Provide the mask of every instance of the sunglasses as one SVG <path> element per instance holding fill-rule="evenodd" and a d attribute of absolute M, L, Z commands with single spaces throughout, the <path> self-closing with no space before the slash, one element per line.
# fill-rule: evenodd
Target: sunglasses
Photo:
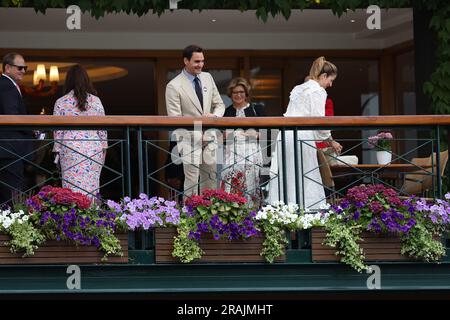
<path fill-rule="evenodd" d="M 19 71 L 24 71 L 26 72 L 28 68 L 28 66 L 20 66 L 12 64 L 9 65 L 16 67 Z"/>

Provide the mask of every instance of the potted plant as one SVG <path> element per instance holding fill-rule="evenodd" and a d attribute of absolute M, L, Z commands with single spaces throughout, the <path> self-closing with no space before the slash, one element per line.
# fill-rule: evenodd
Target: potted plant
<path fill-rule="evenodd" d="M 380 164 L 386 164 L 390 163 L 392 159 L 391 146 L 391 140 L 394 138 L 390 132 L 381 132 L 376 135 L 368 138 L 369 147 L 377 149 L 377 162 Z"/>
<path fill-rule="evenodd" d="M 261 261 L 260 255 L 262 239 L 258 237 L 260 233 L 256 225 L 255 212 L 248 209 L 245 198 L 219 190 L 206 190 L 200 195 L 196 195 L 186 200 L 177 229 L 173 243 L 173 250 L 172 255 L 185 263 L 202 258 L 202 261 L 214 262 Z M 157 262 L 176 262 L 176 259 L 159 261 L 157 251 Z M 158 233 L 156 239 L 158 247 Z"/>
<path fill-rule="evenodd" d="M 46 246 L 53 246 L 61 248 L 54 251 L 54 256 L 45 255 L 49 262 L 73 263 L 78 262 L 99 262 L 98 256 L 96 252 L 83 255 L 76 255 L 80 251 L 91 252 L 90 249 L 80 249 L 79 246 L 87 247 L 92 246 L 103 252 L 102 262 L 106 260 L 109 255 L 123 256 L 123 247 L 127 248 L 126 235 L 120 239 L 115 235 L 119 228 L 116 214 L 105 209 L 85 195 L 68 189 L 49 186 L 44 186 L 36 195 L 27 200 L 30 222 L 47 238 Z M 126 262 L 128 258 L 123 259 L 115 259 L 114 262 Z M 39 251 L 45 252 L 44 248 Z M 74 253 L 69 255 L 68 251 Z"/>
<path fill-rule="evenodd" d="M 12 253 L 23 253 L 22 257 L 32 256 L 41 244 L 45 243 L 45 237 L 33 224 L 27 211 L 21 210 L 16 211 L 14 210 L 8 209 L 0 211 L 0 246 L 4 244 L 10 247 L 9 251 Z"/>
<path fill-rule="evenodd" d="M 337 255 L 339 260 L 359 271 L 367 269 L 364 263 L 367 254 L 369 260 L 395 260 L 416 259 L 426 261 L 437 261 L 446 253 L 439 237 L 448 228 L 449 220 L 447 209 L 450 213 L 450 206 L 447 201 L 439 200 L 435 203 L 428 203 L 424 200 L 412 197 L 407 199 L 400 199 L 397 192 L 380 184 L 377 185 L 362 185 L 349 189 L 346 196 L 336 205 L 331 206 L 329 210 L 329 216 L 325 224 L 325 231 L 313 230 L 313 260 L 317 261 L 332 255 Z"/>
<path fill-rule="evenodd" d="M 285 235 L 285 231 L 295 231 L 305 229 L 309 229 L 315 226 L 323 226 L 327 219 L 328 213 L 327 211 L 322 211 L 314 214 L 310 213 L 300 212 L 298 205 L 293 203 L 285 204 L 281 201 L 277 201 L 270 205 L 266 205 L 260 209 L 256 216 L 258 227 L 265 235 L 261 255 L 265 257 L 266 261 L 271 263 L 278 257 L 282 256 L 288 241 Z"/>

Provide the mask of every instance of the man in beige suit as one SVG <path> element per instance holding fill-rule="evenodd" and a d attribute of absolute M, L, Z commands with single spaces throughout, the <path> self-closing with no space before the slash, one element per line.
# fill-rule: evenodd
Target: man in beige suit
<path fill-rule="evenodd" d="M 204 64 L 204 57 L 202 48 L 195 45 L 190 45 L 183 50 L 183 58 L 185 66 L 181 73 L 168 83 L 166 89 L 166 105 L 168 116 L 215 117 L 221 117 L 224 113 L 225 107 L 212 76 L 206 72 L 202 72 Z M 214 157 L 213 143 L 208 144 L 207 140 L 214 137 L 214 135 L 203 135 L 201 131 L 196 132 L 184 130 L 181 134 L 179 129 L 178 131 L 174 135 L 178 142 L 177 146 L 182 158 L 185 177 L 184 190 L 185 196 L 198 194 L 198 187 L 200 183 L 201 190 L 216 188 L 216 163 Z"/>

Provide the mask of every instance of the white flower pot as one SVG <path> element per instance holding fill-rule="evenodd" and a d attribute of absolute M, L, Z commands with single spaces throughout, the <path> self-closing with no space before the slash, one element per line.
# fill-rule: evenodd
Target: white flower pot
<path fill-rule="evenodd" d="M 377 151 L 376 154 L 378 164 L 384 165 L 390 163 L 392 159 L 392 153 L 388 151 Z"/>

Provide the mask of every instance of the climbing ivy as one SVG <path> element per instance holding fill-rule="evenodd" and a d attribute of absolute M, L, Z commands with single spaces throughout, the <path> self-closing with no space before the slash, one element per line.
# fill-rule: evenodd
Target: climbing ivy
<path fill-rule="evenodd" d="M 243 11 L 252 10 L 256 10 L 256 14 L 261 20 L 266 21 L 269 16 L 275 17 L 280 14 L 289 19 L 292 9 L 321 8 L 329 8 L 339 16 L 348 9 L 353 10 L 359 8 L 364 8 L 372 4 L 375 4 L 385 8 L 392 7 L 411 7 L 413 0 L 225 0 L 180 0 L 178 3 L 178 9 L 202 10 L 209 9 L 237 9 Z M 33 7 L 38 11 L 44 13 L 47 8 L 65 8 L 70 5 L 75 4 L 79 6 L 83 12 L 88 11 L 95 17 L 100 18 L 106 13 L 114 13 L 123 12 L 136 14 L 140 16 L 149 12 L 155 13 L 160 15 L 169 9 L 169 0 L 97 0 L 93 1 L 85 0 L 74 1 L 54 0 L 2 0 L 2 6 L 12 6 Z M 419 0 L 417 2 L 443 3 L 447 0 Z"/>
<path fill-rule="evenodd" d="M 428 81 L 424 85 L 424 91 L 430 98 L 432 102 L 433 113 L 440 114 L 446 114 L 450 113 L 450 81 L 447 79 L 450 79 L 450 1 L 441 6 L 431 7 L 427 8 L 433 11 L 433 16 L 430 23 L 430 27 L 435 33 L 437 37 L 437 65 L 435 70 Z"/>
<path fill-rule="evenodd" d="M 281 14 L 288 20 L 293 9 L 320 8 L 327 8 L 332 10 L 335 15 L 340 16 L 347 10 L 354 10 L 358 8 L 365 8 L 371 5 L 377 5 L 383 8 L 390 8 L 413 7 L 429 11 L 433 14 L 429 26 L 435 33 L 438 41 L 437 50 L 437 66 L 430 78 L 424 85 L 424 91 L 431 99 L 433 112 L 439 114 L 446 114 L 450 113 L 450 61 L 450 0 L 444 0 L 225 0 L 182 0 L 178 2 L 178 9 L 202 10 L 209 9 L 237 9 L 242 11 L 255 10 L 257 17 L 263 21 L 267 21 L 270 16 L 274 17 Z M 27 0 L 0 0 L 0 5 L 4 7 L 14 6 L 19 7 L 32 7 L 37 11 L 44 13 L 47 8 L 65 8 L 73 4 L 78 5 L 83 12 L 88 12 L 98 19 L 108 13 L 116 13 L 123 12 L 140 16 L 150 12 L 160 15 L 169 10 L 169 0 L 81 0 L 77 1 L 71 0 L 37 0 L 33 1 Z"/>

